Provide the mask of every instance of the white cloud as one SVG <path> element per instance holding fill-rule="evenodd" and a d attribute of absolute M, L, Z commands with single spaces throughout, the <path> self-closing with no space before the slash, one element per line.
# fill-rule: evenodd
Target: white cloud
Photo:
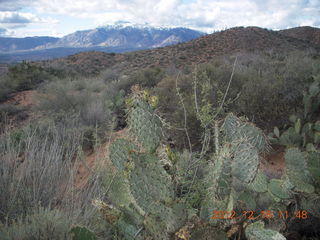
<path fill-rule="evenodd" d="M 320 0 L 210 0 L 195 0 L 191 1 L 175 0 L 79 0 L 36 0 L 32 1 L 28 0 L 0 0 L 1 5 L 0 10 L 5 9 L 17 9 L 25 7 L 27 2 L 29 3 L 29 8 L 33 9 L 34 16 L 19 15 L 35 22 L 37 18 L 36 15 L 43 15 L 48 14 L 60 16 L 62 18 L 64 16 L 73 17 L 76 21 L 80 19 L 90 22 L 93 27 L 100 25 L 111 24 L 118 21 L 123 20 L 141 24 L 146 22 L 152 25 L 181 26 L 207 31 L 219 30 L 235 26 L 258 26 L 273 29 L 281 29 L 303 25 L 320 26 Z M 39 22 L 44 22 L 49 20 L 40 18 Z M 71 33 L 78 29 L 70 29 Z M 59 32 L 58 28 L 51 31 Z"/>
<path fill-rule="evenodd" d="M 20 36 L 29 35 L 27 34 L 26 33 L 26 29 L 34 29 L 31 31 L 35 34 L 37 29 L 43 29 L 41 30 L 47 29 L 57 24 L 57 20 L 54 19 L 49 17 L 45 18 L 41 18 L 36 15 L 32 13 L 26 13 L 10 11 L 3 11 L 1 12 L 0 13 L 0 28 L 4 30 L 1 31 L 1 35 L 12 36 Z"/>
<path fill-rule="evenodd" d="M 24 7 L 28 6 L 32 1 L 33 0 L 0 0 L 0 11 L 16 11 L 23 8 Z"/>

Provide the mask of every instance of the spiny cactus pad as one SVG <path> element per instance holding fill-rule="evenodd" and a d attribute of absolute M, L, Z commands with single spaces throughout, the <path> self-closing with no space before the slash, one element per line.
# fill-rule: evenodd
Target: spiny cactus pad
<path fill-rule="evenodd" d="M 95 240 L 97 239 L 94 233 L 90 230 L 85 227 L 79 226 L 73 226 L 70 232 L 72 235 L 72 239 L 75 240 Z"/>
<path fill-rule="evenodd" d="M 167 173 L 161 166 L 157 157 L 153 155 L 149 154 L 133 154 L 132 156 L 135 166 L 135 168 L 131 171 L 130 176 L 130 187 L 131 191 L 139 206 L 147 212 L 156 207 L 155 204 L 158 200 L 159 201 L 167 202 L 173 199 L 174 195 L 174 191 L 170 176 Z"/>
<path fill-rule="evenodd" d="M 255 198 L 254 197 L 252 193 L 245 191 L 247 192 L 243 192 L 238 198 L 238 201 L 240 201 L 242 207 L 243 206 L 242 210 L 243 209 L 246 209 L 247 211 L 251 210 L 251 211 L 255 210 L 257 205 L 256 204 Z"/>
<path fill-rule="evenodd" d="M 123 139 L 116 139 L 110 146 L 109 152 L 110 150 L 109 156 L 112 162 L 117 168 L 119 171 L 123 171 L 126 169 L 129 158 L 130 151 L 135 151 L 138 149 L 137 148 L 131 141 Z"/>
<path fill-rule="evenodd" d="M 247 140 L 252 146 L 256 147 L 259 153 L 266 151 L 269 147 L 269 142 L 268 144 L 267 138 L 264 134 L 261 129 L 257 128 L 254 124 L 242 121 L 237 117 L 234 114 L 230 113 L 225 119 L 222 129 L 226 135 L 228 141 L 232 142 L 237 141 L 243 139 L 247 139 Z"/>
<path fill-rule="evenodd" d="M 268 189 L 272 194 L 281 199 L 287 199 L 291 197 L 291 196 L 290 192 L 286 189 L 285 188 L 282 180 L 276 179 L 271 179 L 269 184 L 268 185 Z"/>
<path fill-rule="evenodd" d="M 266 192 L 268 189 L 268 179 L 266 175 L 261 171 L 258 171 L 253 181 L 248 185 L 249 189 L 250 189 L 256 192 L 261 193 Z"/>
<path fill-rule="evenodd" d="M 291 184 L 294 185 L 294 191 L 310 193 L 313 193 L 315 189 L 313 185 L 311 185 L 311 177 L 309 172 L 307 168 L 307 163 L 305 157 L 305 155 L 297 148 L 289 148 L 286 152 L 285 156 L 286 164 L 286 175 Z"/>
<path fill-rule="evenodd" d="M 319 185 L 320 183 L 320 153 L 318 152 L 309 152 L 307 156 L 308 169 L 312 176 L 313 180 L 316 185 Z"/>
<path fill-rule="evenodd" d="M 133 137 L 136 137 L 139 142 L 142 143 L 145 148 L 150 152 L 154 152 L 159 145 L 161 140 L 162 134 L 162 124 L 158 116 L 154 112 L 152 108 L 148 103 L 137 97 L 133 101 L 132 106 L 128 112 L 127 124 L 128 123 L 130 131 Z"/>
<path fill-rule="evenodd" d="M 295 128 L 291 127 L 281 135 L 279 140 L 281 145 L 289 146 L 300 146 L 302 142 L 302 136 L 298 133 L 296 132 Z"/>
<path fill-rule="evenodd" d="M 264 223 L 262 221 L 258 221 L 248 225 L 245 230 L 245 234 L 248 239 L 251 240 L 286 240 L 286 239 L 283 235 L 278 232 L 269 229 L 265 229 L 264 227 Z"/>
<path fill-rule="evenodd" d="M 208 185 L 207 194 L 209 199 L 215 199 L 213 198 L 223 199 L 230 194 L 232 181 L 231 170 L 231 164 L 232 158 L 231 160 L 232 154 L 231 156 L 230 148 L 226 145 L 221 148 L 220 152 L 216 155 L 214 163 L 209 165 L 209 173 L 207 177 L 206 181 Z"/>
<path fill-rule="evenodd" d="M 232 175 L 237 178 L 244 183 L 247 183 L 251 182 L 254 178 L 257 172 L 259 163 L 259 155 L 257 149 L 249 143 L 244 141 L 234 147 L 234 156 L 232 162 Z"/>

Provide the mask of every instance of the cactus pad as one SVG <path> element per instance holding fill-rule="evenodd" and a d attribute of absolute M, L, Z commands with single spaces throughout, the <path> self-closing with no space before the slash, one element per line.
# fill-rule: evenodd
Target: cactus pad
<path fill-rule="evenodd" d="M 259 163 L 259 155 L 257 149 L 249 143 L 245 142 L 243 142 L 236 146 L 234 150 L 234 155 L 232 163 L 232 175 L 237 178 L 244 183 L 248 183 L 252 181 L 254 178 L 257 172 Z"/>
<path fill-rule="evenodd" d="M 286 240 L 286 239 L 283 235 L 278 232 L 269 229 L 265 229 L 264 227 L 264 223 L 262 221 L 258 221 L 248 225 L 245 230 L 245 234 L 248 239 L 251 240 Z"/>
<path fill-rule="evenodd" d="M 310 184 L 311 180 L 311 177 L 309 172 L 307 168 L 307 163 L 304 154 L 297 148 L 291 148 L 286 151 L 285 157 L 286 163 L 286 175 L 291 184 L 294 185 L 294 191 L 310 193 L 314 193 L 314 186 Z"/>
<path fill-rule="evenodd" d="M 291 197 L 290 192 L 285 188 L 282 180 L 276 179 L 271 179 L 269 184 L 268 185 L 268 189 L 272 194 L 281 199 L 287 199 Z"/>
<path fill-rule="evenodd" d="M 245 206 L 241 209 L 246 209 L 247 211 L 249 210 L 253 211 L 255 210 L 257 205 L 256 206 L 256 202 L 252 193 L 245 191 L 247 192 L 243 192 L 238 198 L 238 199 L 240 202 L 242 206 Z"/>
<path fill-rule="evenodd" d="M 254 124 L 242 121 L 233 114 L 231 112 L 225 119 L 225 121 L 222 128 L 226 135 L 228 141 L 232 142 L 237 141 L 243 139 L 247 139 L 247 140 L 252 146 L 256 147 L 259 153 L 266 151 L 269 147 L 269 142 L 268 144 L 267 138 L 261 129 L 257 128 Z"/>
<path fill-rule="evenodd" d="M 254 179 L 251 183 L 249 183 L 248 187 L 253 191 L 260 193 L 266 192 L 268 189 L 268 181 L 267 176 L 263 173 L 264 172 L 258 171 Z"/>
<path fill-rule="evenodd" d="M 127 122 L 129 126 L 130 131 L 133 137 L 137 138 L 138 141 L 142 143 L 145 148 L 150 152 L 154 152 L 159 145 L 161 140 L 162 134 L 162 124 L 158 116 L 154 112 L 152 108 L 148 103 L 137 97 L 133 100 L 132 107 L 129 109 L 128 114 Z"/>
<path fill-rule="evenodd" d="M 110 146 L 110 152 L 109 156 L 112 162 L 117 168 L 120 171 L 122 171 L 126 169 L 129 158 L 130 151 L 136 151 L 137 147 L 130 141 L 123 139 L 116 139 Z"/>
<path fill-rule="evenodd" d="M 131 191 L 139 206 L 147 212 L 154 208 L 154 203 L 158 201 L 162 201 L 166 202 L 172 200 L 174 196 L 173 184 L 172 184 L 170 176 L 167 173 L 161 166 L 157 157 L 153 155 L 147 154 L 135 154 L 134 153 L 132 157 L 135 165 L 135 168 L 131 171 L 130 176 L 130 187 Z"/>
<path fill-rule="evenodd" d="M 70 231 L 72 235 L 72 239 L 75 240 L 95 240 L 97 239 L 94 233 L 85 227 L 79 226 L 76 226 L 72 227 L 71 231 Z"/>

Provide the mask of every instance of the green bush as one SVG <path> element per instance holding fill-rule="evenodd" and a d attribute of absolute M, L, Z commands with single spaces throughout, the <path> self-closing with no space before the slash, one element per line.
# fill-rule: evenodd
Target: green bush
<path fill-rule="evenodd" d="M 133 80 L 134 83 L 137 84 L 141 85 L 142 87 L 146 87 L 151 88 L 155 86 L 164 76 L 164 72 L 159 68 L 150 68 L 148 69 L 147 69 L 139 71 L 132 76 Z"/>
<path fill-rule="evenodd" d="M 48 80 L 52 78 L 51 74 L 44 69 L 44 68 L 34 65 L 31 64 L 27 62 L 23 62 L 21 63 L 10 67 L 8 72 L 8 76 L 10 79 L 10 85 L 13 89 L 18 90 L 27 90 L 33 88 L 43 81 Z"/>
<path fill-rule="evenodd" d="M 53 117 L 55 117 L 60 114 L 79 114 L 80 120 L 84 126 L 103 127 L 110 125 L 112 118 L 111 111 L 107 105 L 108 96 L 103 93 L 96 92 L 97 88 L 100 92 L 105 91 L 105 86 L 102 85 L 101 81 L 96 80 L 89 84 L 90 79 L 63 79 L 65 80 L 54 81 L 42 88 L 39 98 L 38 110 L 42 111 Z M 91 90 L 86 88 L 79 88 L 79 83 L 89 87 L 91 83 L 97 86 L 104 86 L 100 88 L 93 87 Z"/>
<path fill-rule="evenodd" d="M 70 240 L 71 238 L 70 230 L 73 220 L 62 211 L 56 209 L 52 210 L 48 208 L 39 208 L 24 217 L 20 217 L 16 220 L 2 225 L 0 221 L 0 236 L 2 240 L 30 240 L 34 239 L 49 240 Z"/>

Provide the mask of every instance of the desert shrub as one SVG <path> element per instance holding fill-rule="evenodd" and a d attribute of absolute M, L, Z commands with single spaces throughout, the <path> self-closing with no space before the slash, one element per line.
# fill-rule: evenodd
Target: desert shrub
<path fill-rule="evenodd" d="M 167 126 L 167 135 L 171 137 L 176 144 L 179 149 L 184 148 L 188 148 L 188 140 L 186 134 L 184 130 L 184 122 L 185 116 L 183 107 L 179 98 L 177 94 L 176 83 L 176 79 L 178 82 L 178 87 L 183 99 L 186 111 L 187 121 L 187 129 L 191 139 L 191 143 L 195 145 L 195 147 L 199 145 L 201 134 L 199 130 L 200 126 L 200 122 L 196 118 L 193 99 L 192 94 L 192 78 L 186 76 L 180 75 L 180 77 L 174 76 L 167 76 L 161 80 L 153 90 L 154 94 L 159 97 L 159 109 L 164 117 L 170 124 L 170 126 Z"/>
<path fill-rule="evenodd" d="M 0 104 L 0 134 L 4 131 L 7 125 L 10 124 L 12 125 L 15 121 L 24 120 L 28 115 L 25 111 L 24 112 L 25 108 L 20 106 L 18 106 L 8 103 L 3 103 L 5 104 Z"/>
<path fill-rule="evenodd" d="M 148 87 L 150 88 L 155 86 L 164 76 L 164 71 L 163 71 L 159 68 L 150 68 L 136 72 L 132 77 L 134 83 L 137 84 L 141 85 L 143 87 Z"/>
<path fill-rule="evenodd" d="M 232 111 L 238 114 L 247 116 L 249 120 L 264 128 L 272 129 L 273 125 L 284 125 L 287 121 L 287 116 L 295 112 L 303 111 L 302 100 L 304 90 L 317 75 L 319 71 L 319 61 L 306 54 L 298 53 L 293 53 L 286 55 L 269 54 L 260 54 L 250 54 L 238 56 L 233 77 L 224 105 L 224 112 Z M 210 89 L 206 94 L 205 98 L 212 108 L 219 106 L 219 99 L 226 91 L 232 71 L 235 58 L 226 56 L 226 57 L 216 58 L 213 62 L 205 64 L 197 65 L 190 74 L 186 73 L 180 73 L 178 79 L 178 86 L 183 96 L 187 115 L 187 122 L 189 134 L 193 144 L 197 145 L 201 138 L 201 134 L 199 130 L 200 124 L 195 112 L 194 91 L 194 86 L 195 76 L 199 83 L 197 91 L 198 99 L 202 98 L 200 83 L 204 80 Z M 164 116 L 175 128 L 179 128 L 183 127 L 184 119 L 184 113 L 180 101 L 176 94 L 176 88 L 175 83 L 177 74 L 164 76 L 159 83 L 153 89 L 154 93 L 159 96 L 159 106 Z M 183 146 L 186 143 L 183 131 L 172 129 L 169 131 L 176 136 L 174 140 Z"/>
<path fill-rule="evenodd" d="M 13 89 L 10 85 L 10 79 L 5 75 L 1 75 L 0 78 L 0 102 L 6 100 L 8 96 L 13 90 Z"/>
<path fill-rule="evenodd" d="M 56 240 L 67 240 L 71 239 L 70 228 L 74 221 L 62 211 L 57 209 L 51 210 L 47 208 L 39 208 L 24 217 L 20 217 L 10 223 L 2 224 L 0 222 L 0 233 L 1 239 L 6 240 L 16 240 L 23 239 L 27 240 L 31 239 Z"/>
<path fill-rule="evenodd" d="M 8 115 L 9 116 L 13 115 L 19 112 L 20 110 L 21 112 L 21 107 L 19 107 L 15 105 L 7 103 L 3 104 L 1 104 L 0 107 L 0 116 Z"/>
<path fill-rule="evenodd" d="M 1 192 L 6 192 L 0 196 L 0 221 L 16 219 L 20 216 L 25 216 L 32 213 L 31 211 L 38 206 L 55 208 L 57 207 L 76 218 L 81 218 L 88 219 L 93 210 L 90 210 L 90 202 L 98 193 L 98 186 L 95 180 L 91 182 L 90 186 L 74 191 L 74 178 L 76 169 L 74 166 L 79 159 L 79 147 L 82 140 L 82 133 L 79 127 L 79 121 L 69 118 L 59 123 L 55 123 L 51 121 L 35 123 L 35 124 L 13 132 L 7 132 L 1 135 L 0 144 L 0 186 Z"/>
<path fill-rule="evenodd" d="M 10 79 L 10 84 L 13 89 L 18 90 L 26 90 L 30 89 L 34 87 L 38 84 L 42 82 L 51 78 L 52 78 L 52 75 L 43 68 L 35 65 L 33 65 L 27 62 L 23 62 L 21 63 L 10 67 L 8 72 L 8 76 Z"/>
<path fill-rule="evenodd" d="M 100 73 L 100 77 L 102 77 L 103 78 L 105 82 L 109 82 L 114 81 L 118 79 L 119 79 L 120 75 L 120 73 L 113 69 L 108 68 L 108 69 L 105 70 Z"/>
<path fill-rule="evenodd" d="M 79 81 L 76 79 L 65 79 L 49 83 L 44 87 L 43 87 L 39 96 L 39 101 L 38 110 L 42 111 L 53 117 L 55 117 L 60 114 L 79 114 L 81 123 L 85 126 L 94 126 L 105 127 L 111 123 L 112 119 L 111 112 L 107 105 L 107 96 L 105 94 L 96 92 L 98 90 L 104 92 L 105 88 L 99 80 L 94 80 L 92 84 L 89 79 L 80 79 Z M 95 87 L 89 88 L 79 88 L 79 83 L 88 86 L 95 84 Z"/>
<path fill-rule="evenodd" d="M 270 58 L 266 56 L 248 56 L 244 59 L 240 59 L 231 88 L 231 92 L 234 91 L 241 93 L 232 106 L 232 110 L 247 116 L 250 120 L 259 124 L 260 126 L 269 127 L 276 124 L 284 124 L 286 121 L 286 116 L 293 112 L 302 110 L 301 102 L 304 90 L 312 80 L 314 73 L 318 70 L 314 65 L 317 61 L 308 56 L 295 53 L 281 58 Z"/>

